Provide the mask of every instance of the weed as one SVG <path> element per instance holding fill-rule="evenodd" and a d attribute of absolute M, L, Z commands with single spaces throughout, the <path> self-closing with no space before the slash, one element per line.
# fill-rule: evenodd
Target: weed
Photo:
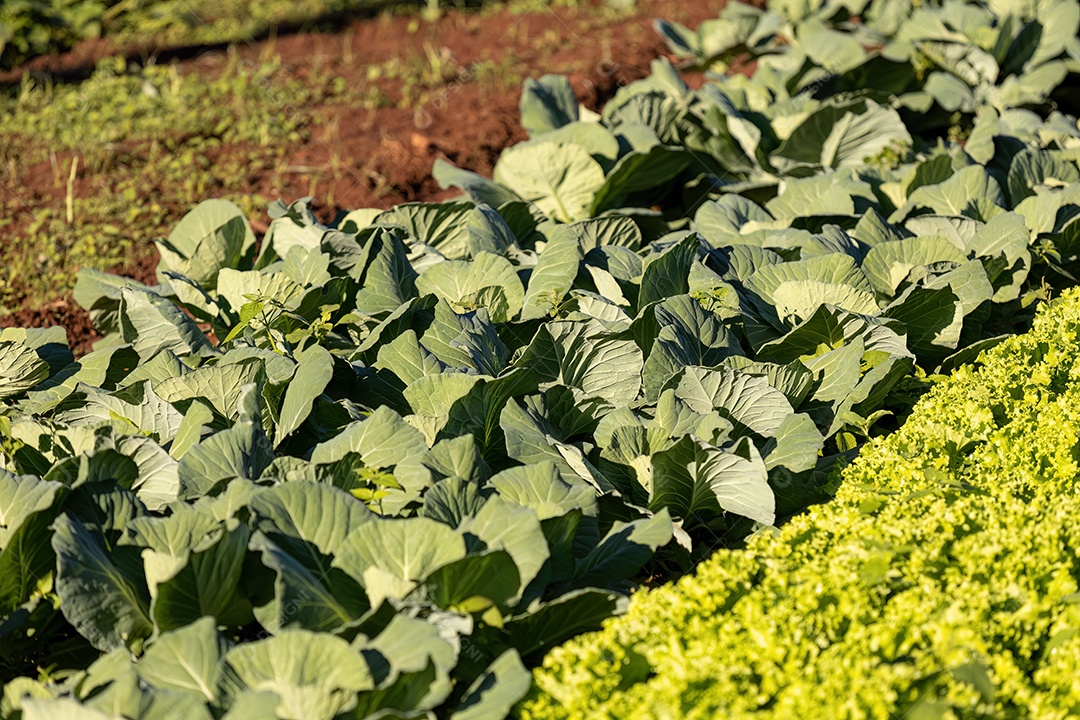
<path fill-rule="evenodd" d="M 254 213 L 262 210 L 262 199 L 243 193 L 250 180 L 277 167 L 286 146 L 306 140 L 318 105 L 333 99 L 342 86 L 333 82 L 301 82 L 287 77 L 276 57 L 263 64 L 244 63 L 234 52 L 217 77 L 207 78 L 169 66 L 128 67 L 117 58 L 103 62 L 88 80 L 78 85 L 58 85 L 40 80 L 26 80 L 13 99 L 0 100 L 0 133 L 6 140 L 0 153 L 0 182 L 18 188 L 24 178 L 48 162 L 62 206 L 34 201 L 40 208 L 31 212 L 24 200 L 8 199 L 3 229 L 9 240 L 4 248 L 4 268 L 0 277 L 0 308 L 44 302 L 69 288 L 79 267 L 111 268 L 122 265 L 135 266 L 154 252 L 150 243 L 176 221 L 183 209 L 211 194 L 229 197 Z M 149 196 L 155 200 L 139 204 L 135 198 Z"/>

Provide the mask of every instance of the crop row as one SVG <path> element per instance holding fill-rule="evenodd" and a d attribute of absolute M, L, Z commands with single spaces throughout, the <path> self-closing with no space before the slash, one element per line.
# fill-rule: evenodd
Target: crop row
<path fill-rule="evenodd" d="M 213 2 L 206 0 L 149 0 L 142 2 L 123 0 L 13 0 L 0 6 L 0 68 L 8 69 L 39 55 L 67 50 L 80 41 L 104 36 L 121 48 L 156 50 L 195 45 L 247 41 L 278 26 L 296 26 L 350 13 L 378 11 L 403 7 L 412 10 L 423 4 L 420 0 L 301 0 L 294 2 L 267 0 L 257 3 L 240 0 Z M 424 0 L 430 8 L 437 8 L 438 0 Z"/>
<path fill-rule="evenodd" d="M 644 575 L 666 578 L 832 495 L 831 474 L 869 438 L 895 428 L 937 374 L 962 365 L 1028 322 L 1032 306 L 1076 273 L 1080 127 L 1055 107 L 1058 85 L 1072 69 L 1077 43 L 1058 37 L 1058 25 L 1080 25 L 1080 9 L 1065 1 L 1000 16 L 992 6 L 954 1 L 917 8 L 894 2 L 776 6 L 768 13 L 732 5 L 718 23 L 760 55 L 753 77 L 715 77 L 693 91 L 665 61 L 593 115 L 580 110 L 565 77 L 526 82 L 521 113 L 531 139 L 504 152 L 491 179 L 440 162 L 435 177 L 465 193 L 453 201 L 354 211 L 323 224 L 304 201 L 274 206 L 269 230 L 258 239 L 240 209 L 219 199 L 201 203 L 158 243 L 157 285 L 84 270 L 74 293 L 105 337 L 93 352 L 75 360 L 61 330 L 5 330 L 0 336 L 0 666 L 7 684 L 0 716 L 47 717 L 50 712 L 154 719 L 182 706 L 192 717 L 360 718 L 432 713 L 459 718 L 503 718 L 531 686 L 528 671 L 551 647 L 625 609 L 627 592 Z M 933 90 L 941 73 L 969 86 L 974 104 L 952 109 Z"/>
<path fill-rule="evenodd" d="M 1009 339 L 986 353 L 977 369 L 966 365 L 923 397 L 901 430 L 867 447 L 843 472 L 836 498 L 797 517 L 778 531 L 761 532 L 743 550 L 721 550 L 680 583 L 636 595 L 627 615 L 550 653 L 536 674 L 538 690 L 521 709 L 522 718 L 690 717 L 865 717 L 1067 718 L 1080 713 L 1080 691 L 1075 674 L 1080 658 L 1080 499 L 1077 488 L 1080 429 L 1080 292 L 1072 290 L 1038 314 L 1032 332 Z"/>

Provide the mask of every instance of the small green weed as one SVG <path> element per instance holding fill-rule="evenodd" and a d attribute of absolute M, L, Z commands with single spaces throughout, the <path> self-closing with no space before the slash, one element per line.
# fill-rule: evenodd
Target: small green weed
<path fill-rule="evenodd" d="M 0 151 L 0 181 L 15 189 L 44 163 L 51 163 L 56 191 L 62 194 L 73 158 L 78 158 L 78 197 L 70 197 L 70 216 L 65 206 L 8 198 L 2 227 L 8 239 L 0 283 L 0 306 L 12 309 L 23 302 L 42 303 L 69 289 L 79 267 L 107 268 L 137 264 L 152 253 L 151 240 L 168 230 L 185 208 L 211 194 L 230 198 L 254 214 L 262 209 L 265 201 L 244 191 L 259 173 L 275 169 L 284 161 L 284 148 L 306 140 L 318 106 L 345 89 L 335 82 L 306 83 L 287 77 L 275 58 L 264 64 L 245 62 L 234 52 L 217 77 L 207 78 L 166 65 L 131 69 L 115 58 L 102 63 L 88 80 L 78 85 L 55 85 L 36 80 L 26 80 L 15 97 L 0 100 L 0 134 L 5 140 Z M 27 222 L 29 204 L 36 206 Z"/>

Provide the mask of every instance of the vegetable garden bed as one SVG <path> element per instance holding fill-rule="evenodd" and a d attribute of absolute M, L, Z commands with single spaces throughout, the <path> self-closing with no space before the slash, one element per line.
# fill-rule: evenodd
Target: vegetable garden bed
<path fill-rule="evenodd" d="M 680 583 L 637 595 L 628 614 L 610 623 L 603 632 L 574 640 L 550 654 L 537 674 L 537 691 L 522 708 L 522 718 L 697 717 L 987 717 L 1067 718 L 1080 713 L 1080 693 L 1075 672 L 1080 660 L 1080 507 L 1078 497 L 1080 291 L 1072 290 L 1041 312 L 1031 332 L 1008 340 L 986 353 L 977 369 L 962 367 L 921 401 L 900 431 L 871 445 L 840 475 L 838 496 L 783 526 L 752 538 L 745 549 L 720 551 Z"/>
<path fill-rule="evenodd" d="M 644 597 L 635 607 L 674 598 L 668 635 L 632 616 L 550 658 L 524 714 L 629 713 L 641 701 L 674 713 L 825 707 L 824 695 L 781 693 L 789 660 L 813 658 L 835 639 L 839 663 L 865 661 L 865 692 L 835 673 L 854 716 L 922 703 L 928 708 L 1038 707 L 1041 696 L 993 654 L 1008 642 L 968 648 L 984 660 L 879 664 L 880 646 L 844 645 L 843 602 L 769 607 L 787 572 L 744 599 L 708 574 L 728 562 L 757 578 L 773 550 L 829 514 L 883 533 L 920 531 L 906 507 L 984 501 L 952 486 L 947 467 L 927 474 L 924 498 L 862 506 L 853 479 L 870 480 L 874 454 L 855 464 L 835 501 L 837 471 L 871 438 L 898 427 L 925 389 L 1028 324 L 1035 306 L 1076 274 L 1080 132 L 1061 87 L 1077 68 L 1080 7 L 1068 2 L 1010 7 L 953 1 L 916 8 L 893 2 L 730 8 L 696 32 L 660 23 L 676 52 L 713 69 L 748 51 L 758 62 L 752 77 L 716 76 L 692 90 L 668 61 L 657 61 L 652 76 L 622 88 L 597 117 L 581 110 L 565 77 L 527 81 L 520 108 L 530 139 L 502 153 L 492 179 L 438 162 L 434 177 L 465 192 L 454 201 L 357 210 L 322 224 L 306 200 L 274 206 L 269 230 L 258 239 L 240 209 L 219 199 L 202 202 L 162 241 L 155 286 L 89 270 L 80 275 L 75 295 L 106 339 L 75 361 L 60 329 L 0 332 L 0 598 L 0 660 L 7 683 L 0 716 L 168 717 L 179 708 L 192 717 L 505 717 L 530 688 L 532 667 L 554 646 L 624 610 L 632 586 L 678 575 L 723 546 L 698 579 Z M 644 642 L 716 622 L 751 635 L 746 613 L 798 636 L 769 667 L 748 667 L 745 697 L 716 675 L 678 674 L 736 661 L 710 639 L 681 659 Z M 838 576 L 838 591 L 871 605 L 902 589 L 890 562 L 915 562 L 910 553 L 858 545 L 859 587 Z M 953 438 L 975 415 L 931 424 L 953 456 L 976 447 Z M 800 547 L 792 577 L 831 561 L 830 543 Z M 1028 347 L 1069 312 L 1060 305 L 1028 339 L 1006 341 L 991 359 Z M 947 562 L 933 599 L 960 592 Z M 966 382 L 966 369 L 922 406 L 926 408 Z M 893 444 L 928 428 L 920 414 Z M 769 528 L 824 500 L 774 536 Z M 978 469 L 956 478 L 978 488 Z"/>

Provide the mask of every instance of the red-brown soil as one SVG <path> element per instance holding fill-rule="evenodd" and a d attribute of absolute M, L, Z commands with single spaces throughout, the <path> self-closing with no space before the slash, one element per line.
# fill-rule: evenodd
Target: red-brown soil
<path fill-rule="evenodd" d="M 341 77 L 360 84 L 367 76 L 367 66 L 433 49 L 459 70 L 441 85 L 427 90 L 427 100 L 405 108 L 397 105 L 404 91 L 399 80 L 378 81 L 380 89 L 395 104 L 372 111 L 343 104 L 328 104 L 307 141 L 295 145 L 285 163 L 290 172 L 254 169 L 241 192 L 288 201 L 314 193 L 324 216 L 359 207 L 389 207 L 399 202 L 437 200 L 455 193 L 441 190 L 430 175 L 433 162 L 439 157 L 489 176 L 502 149 L 526 137 L 518 122 L 519 83 L 503 88 L 496 82 L 480 82 L 469 71 L 485 61 L 496 64 L 511 56 L 517 75 L 567 74 L 581 102 L 597 110 L 620 86 L 648 74 L 650 62 L 665 52 L 665 46 L 651 27 L 654 18 L 677 20 L 692 26 L 718 13 L 725 0 L 639 0 L 635 14 L 621 16 L 589 9 L 549 9 L 538 3 L 536 10 L 519 16 L 508 12 L 448 13 L 434 23 L 389 16 L 353 21 L 337 31 L 290 35 L 239 46 L 241 58 L 254 63 L 268 53 L 280 56 L 283 71 L 301 79 Z M 0 326 L 65 325 L 76 351 L 86 352 L 96 337 L 84 312 L 67 297 L 40 308 L 24 307 L 1 319 Z M 64 203 L 64 189 L 57 189 L 53 170 L 46 164 L 21 177 L 20 195 L 29 203 Z M 81 46 L 60 57 L 36 60 L 33 69 L 72 72 L 114 49 L 101 41 Z M 185 71 L 213 75 L 223 70 L 228 60 L 225 51 L 214 49 L 177 61 Z M 152 279 L 156 258 L 147 253 L 143 262 L 118 270 L 143 281 Z M 101 191 L 93 177 L 80 177 L 74 188 L 77 198 Z M 226 147 L 220 153 L 243 153 L 244 148 Z M 265 228 L 263 218 L 252 218 L 257 229 Z M 179 216 L 186 208 L 168 208 Z"/>

